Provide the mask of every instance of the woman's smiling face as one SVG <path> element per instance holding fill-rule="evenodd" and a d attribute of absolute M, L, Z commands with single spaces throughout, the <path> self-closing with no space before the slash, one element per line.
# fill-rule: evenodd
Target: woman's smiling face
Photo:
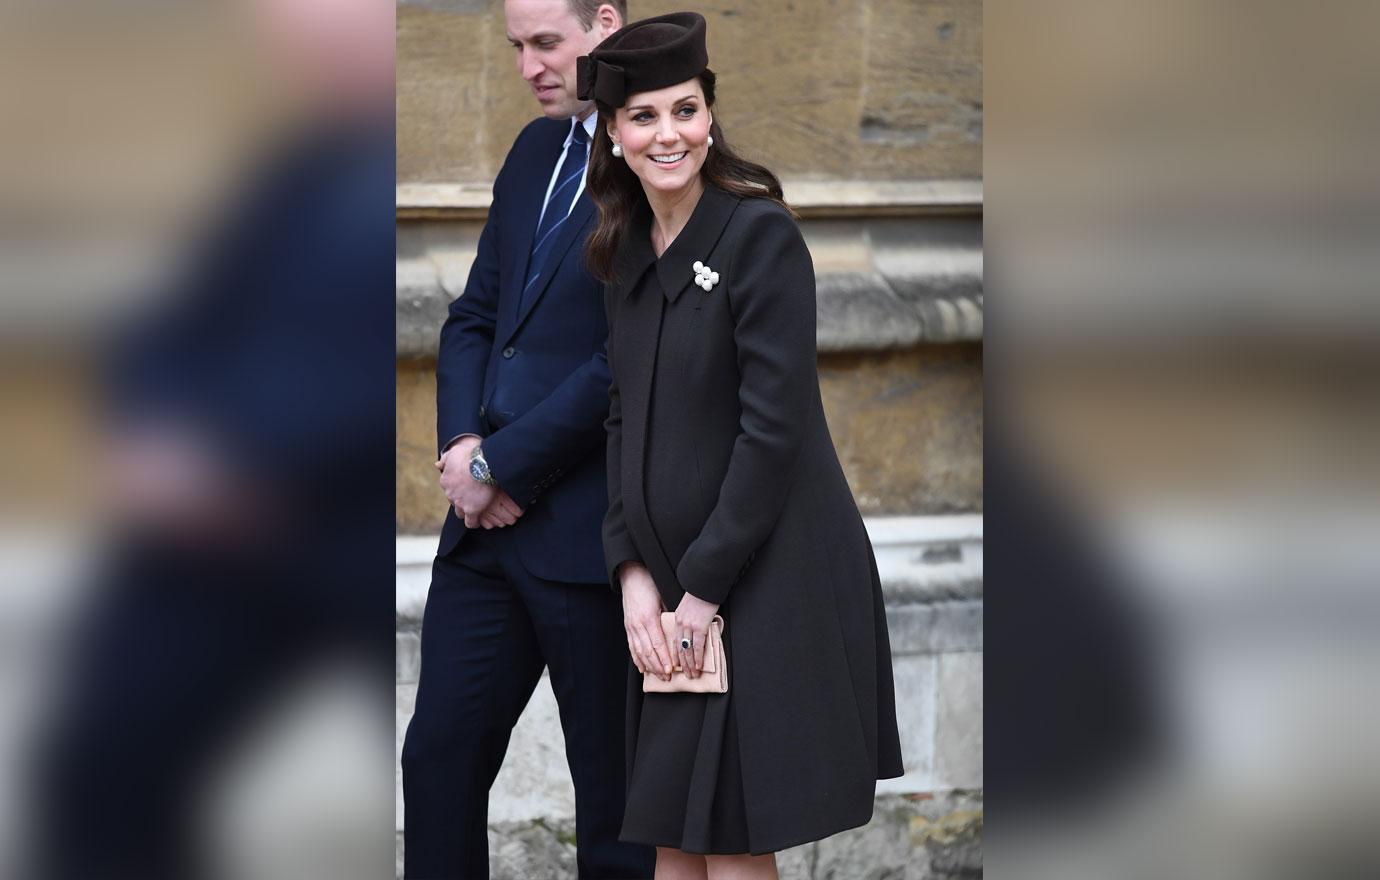
<path fill-rule="evenodd" d="M 624 160 L 645 186 L 668 194 L 682 190 L 694 183 L 706 158 L 712 117 L 706 103 L 699 79 L 695 78 L 670 87 L 631 94 L 624 105 L 617 110 L 608 132 L 611 139 L 622 146 Z"/>

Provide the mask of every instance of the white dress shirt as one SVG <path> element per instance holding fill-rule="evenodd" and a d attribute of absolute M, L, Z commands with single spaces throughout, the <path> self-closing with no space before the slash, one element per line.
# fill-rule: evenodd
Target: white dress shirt
<path fill-rule="evenodd" d="M 595 127 L 598 121 L 598 112 L 593 110 L 583 122 L 573 117 L 571 121 L 571 129 L 566 138 L 562 143 L 561 150 L 557 163 L 553 171 L 544 197 L 542 214 L 538 219 L 537 227 L 539 227 L 552 191 L 556 183 L 560 179 L 562 167 L 573 136 L 574 126 L 580 123 L 584 126 L 588 135 L 586 146 L 586 173 L 580 180 L 567 212 L 567 216 L 583 192 L 588 172 L 588 154 L 593 142 Z"/>

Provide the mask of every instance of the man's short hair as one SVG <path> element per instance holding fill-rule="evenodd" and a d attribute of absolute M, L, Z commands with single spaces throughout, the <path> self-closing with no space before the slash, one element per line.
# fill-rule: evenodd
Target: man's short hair
<path fill-rule="evenodd" d="M 586 32 L 593 27 L 598 9 L 605 4 L 612 6 L 617 11 L 623 23 L 627 24 L 627 0 L 567 0 L 568 6 Z"/>

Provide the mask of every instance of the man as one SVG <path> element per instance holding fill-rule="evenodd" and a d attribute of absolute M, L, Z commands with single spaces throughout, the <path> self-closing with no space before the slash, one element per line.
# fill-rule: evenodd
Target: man
<path fill-rule="evenodd" d="M 514 726 L 546 666 L 559 706 L 576 799 L 577 860 L 580 878 L 650 877 L 654 858 L 652 849 L 618 842 L 624 805 L 624 714 L 628 664 L 619 597 L 609 589 L 599 532 L 607 503 L 603 421 L 607 413 L 609 376 L 604 350 L 607 333 L 600 287 L 583 267 L 583 246 L 594 220 L 594 207 L 584 189 L 584 173 L 597 117 L 593 105 L 576 99 L 576 61 L 624 24 L 626 3 L 585 0 L 506 0 L 507 37 L 543 114 L 519 134 L 494 184 L 493 200 L 465 291 L 452 305 L 441 335 L 437 374 L 439 479 L 451 507 L 442 531 L 424 618 L 419 688 L 402 755 L 405 814 L 405 877 L 417 879 L 487 877 L 487 800 Z"/>

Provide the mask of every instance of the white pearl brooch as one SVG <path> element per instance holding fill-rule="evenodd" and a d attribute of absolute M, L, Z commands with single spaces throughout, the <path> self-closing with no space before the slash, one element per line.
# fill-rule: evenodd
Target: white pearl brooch
<path fill-rule="evenodd" d="M 718 283 L 720 277 L 718 272 L 712 270 L 701 261 L 695 261 L 692 267 L 696 275 L 694 282 L 705 291 L 711 290 L 714 285 Z"/>

